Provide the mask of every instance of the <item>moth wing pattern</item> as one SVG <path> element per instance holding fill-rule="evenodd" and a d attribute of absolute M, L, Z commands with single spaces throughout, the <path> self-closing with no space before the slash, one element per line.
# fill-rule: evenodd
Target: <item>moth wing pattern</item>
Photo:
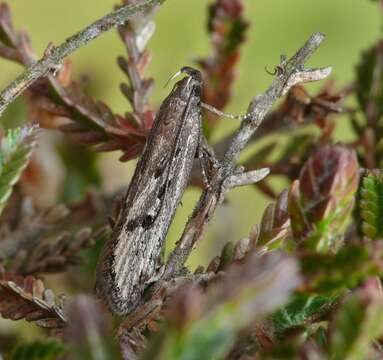
<path fill-rule="evenodd" d="M 199 78 L 187 77 L 177 83 L 169 95 L 162 104 L 147 140 L 142 157 L 138 163 L 127 193 L 122 210 L 119 215 L 111 237 L 104 246 L 97 269 L 96 280 L 96 291 L 99 296 L 106 301 L 111 311 L 117 315 L 126 315 L 134 309 L 151 279 L 155 277 L 160 266 L 161 254 L 167 232 L 186 186 L 200 139 L 201 123 L 200 98 L 202 84 Z"/>

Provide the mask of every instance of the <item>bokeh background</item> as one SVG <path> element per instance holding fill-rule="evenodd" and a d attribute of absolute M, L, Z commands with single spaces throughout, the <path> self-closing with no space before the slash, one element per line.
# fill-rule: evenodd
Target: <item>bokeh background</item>
<path fill-rule="evenodd" d="M 323 31 L 328 39 L 311 61 L 312 66 L 333 66 L 333 77 L 340 88 L 352 80 L 355 68 L 362 50 L 369 48 L 376 40 L 381 29 L 380 16 L 375 3 L 365 0 L 288 0 L 246 0 L 247 18 L 251 25 L 243 50 L 231 103 L 226 110 L 233 113 L 244 113 L 250 99 L 268 86 L 272 79 L 265 71 L 265 66 L 272 70 L 277 65 L 281 52 L 290 55 L 315 31 Z M 153 102 L 158 104 L 170 91 L 163 86 L 169 77 L 182 66 L 193 63 L 193 59 L 207 55 L 209 51 L 209 40 L 206 31 L 207 8 L 209 0 L 168 0 L 155 17 L 157 30 L 149 45 L 154 57 L 148 73 L 155 78 L 157 86 L 153 95 Z M 62 0 L 9 0 L 16 26 L 26 28 L 31 36 L 36 53 L 41 55 L 49 41 L 59 45 L 67 37 L 111 10 L 117 0 Z M 71 59 L 75 76 L 86 78 L 86 86 L 93 96 L 109 104 L 115 112 L 129 111 L 129 105 L 119 91 L 119 83 L 125 79 L 116 65 L 116 56 L 124 54 L 124 48 L 115 32 L 111 31 L 73 55 Z M 191 260 L 192 265 L 205 264 L 226 241 L 239 239 L 247 235 L 252 225 L 257 223 L 268 199 L 253 188 L 234 189 L 229 195 L 227 203 L 217 211 L 206 236 Z M 111 193 L 121 186 L 128 184 L 134 168 L 134 162 L 123 164 L 118 162 L 118 154 L 100 155 L 96 163 L 102 170 L 101 187 Z M 168 237 L 170 243 L 176 241 L 198 197 L 198 191 L 192 189 L 187 192 Z M 0 59 L 0 84 L 2 88 L 20 72 L 22 68 Z M 24 121 L 25 111 L 21 100 L 11 107 L 3 120 L 9 127 Z M 213 142 L 233 130 L 237 125 L 229 120 L 222 119 L 218 130 L 213 137 Z M 350 136 L 346 126 L 341 126 L 338 134 L 340 139 Z M 319 84 L 307 87 L 312 91 L 318 88 Z M 59 174 L 64 180 L 67 176 L 65 171 Z M 52 178 L 57 168 L 52 167 Z M 277 181 L 277 186 L 283 187 L 283 183 Z"/>

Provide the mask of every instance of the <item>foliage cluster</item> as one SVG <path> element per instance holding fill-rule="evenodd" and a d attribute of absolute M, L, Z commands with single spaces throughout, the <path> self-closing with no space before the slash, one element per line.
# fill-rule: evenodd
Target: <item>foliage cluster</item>
<path fill-rule="evenodd" d="M 254 186 L 271 198 L 260 222 L 249 231 L 248 237 L 230 242 L 207 266 L 160 284 L 156 295 L 118 323 L 95 298 L 92 290 L 96 259 L 102 242 L 109 236 L 120 206 L 120 193 L 113 199 L 89 187 L 97 187 L 99 176 L 94 166 L 94 151 L 121 151 L 121 162 L 140 156 L 158 108 L 149 101 L 154 82 L 145 72 L 152 56 L 145 46 L 154 32 L 153 9 L 119 27 L 118 33 L 127 50 L 127 55 L 116 60 L 127 79 L 120 88 L 132 110 L 122 115 L 114 113 L 109 106 L 88 96 L 80 83 L 72 79 L 70 62 L 66 61 L 57 74 L 51 74 L 33 84 L 24 95 L 28 110 L 28 120 L 23 128 L 3 130 L 0 142 L 0 312 L 2 319 L 29 321 L 42 329 L 42 340 L 27 343 L 18 333 L 0 334 L 1 355 L 9 359 L 277 359 L 383 359 L 383 293 L 381 280 L 383 276 L 383 142 L 383 39 L 362 54 L 352 84 L 338 91 L 332 82 L 327 82 L 318 94 L 311 95 L 300 85 L 293 87 L 281 104 L 269 114 L 251 141 L 266 139 L 265 145 L 256 148 L 243 165 L 249 170 L 267 167 L 271 175 Z M 208 8 L 209 19 L 207 29 L 211 42 L 211 54 L 197 62 L 204 79 L 203 101 L 222 111 L 231 98 L 241 48 L 245 42 L 248 26 L 242 0 L 214 0 Z M 44 129 L 59 129 L 72 140 L 55 144 L 55 149 L 76 180 L 63 196 L 63 203 L 44 208 L 38 201 L 47 153 L 34 150 Z M 9 6 L 4 3 L 0 5 L 0 57 L 28 66 L 36 59 L 27 32 L 14 30 Z M 355 135 L 351 143 L 338 143 L 333 135 L 340 119 L 347 119 Z M 216 115 L 205 112 L 205 136 L 210 139 L 219 121 Z M 284 176 L 288 185 L 280 194 L 270 183 L 272 176 Z M 84 197 L 75 203 L 66 200 L 73 188 Z M 189 185 L 202 188 L 204 184 L 199 175 L 193 174 Z M 47 285 L 60 292 L 63 282 L 73 295 L 56 295 Z M 230 140 L 231 135 L 212 145 L 216 153 Z M 276 136 L 289 132 L 285 144 L 280 147 Z M 136 0 L 123 0 L 124 5 Z"/>

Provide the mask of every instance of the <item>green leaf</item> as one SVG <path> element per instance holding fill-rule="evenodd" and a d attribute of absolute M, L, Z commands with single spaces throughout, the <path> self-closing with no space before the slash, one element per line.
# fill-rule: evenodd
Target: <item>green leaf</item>
<path fill-rule="evenodd" d="M 13 129 L 9 130 L 4 138 L 0 139 L 0 215 L 4 208 L 8 199 L 11 195 L 13 186 L 16 184 L 29 161 L 33 149 L 36 143 L 36 139 L 37 127 L 33 126 L 32 127 L 28 127 Z"/>
<path fill-rule="evenodd" d="M 357 99 L 362 110 L 365 113 L 375 114 L 374 119 L 379 119 L 383 113 L 383 50 L 382 43 L 379 43 L 375 46 L 362 54 L 361 61 L 357 67 Z"/>
<path fill-rule="evenodd" d="M 234 253 L 234 245 L 232 242 L 228 242 L 223 248 L 221 254 L 221 258 L 220 265 L 218 269 L 219 270 L 223 270 L 230 264 L 233 259 Z"/>
<path fill-rule="evenodd" d="M 323 311 L 333 304 L 337 297 L 325 296 L 312 296 L 304 294 L 297 294 L 293 300 L 285 307 L 273 315 L 272 318 L 275 328 L 276 333 L 282 334 L 286 330 L 290 328 L 300 326 L 305 324 L 305 322 L 313 316 Z"/>
<path fill-rule="evenodd" d="M 362 234 L 372 239 L 382 238 L 383 234 L 383 223 L 381 220 L 383 216 L 383 178 L 381 174 L 375 173 L 371 173 L 363 177 L 363 178 L 359 194 L 358 203 L 359 216 L 360 216 L 362 222 L 361 227 Z"/>
<path fill-rule="evenodd" d="M 338 295 L 345 290 L 357 287 L 367 278 L 371 276 L 383 276 L 383 265 L 381 248 L 383 243 L 373 241 L 362 244 L 350 244 L 343 247 L 335 254 L 305 253 L 301 254 L 300 261 L 302 272 L 306 279 L 306 291 L 315 294 L 334 296 Z"/>
<path fill-rule="evenodd" d="M 383 143 L 382 141 L 383 133 L 383 43 L 381 39 L 377 44 L 363 53 L 359 64 L 356 69 L 356 94 L 359 105 L 360 111 L 354 115 L 353 124 L 359 138 L 364 139 L 358 147 L 360 157 L 365 167 L 370 168 L 381 168 L 383 164 Z M 383 2 L 379 1 L 380 10 L 383 10 Z"/>
<path fill-rule="evenodd" d="M 323 349 L 327 347 L 328 346 L 327 329 L 323 326 L 319 326 L 314 334 L 314 338 L 318 346 Z"/>
<path fill-rule="evenodd" d="M 363 360 L 367 358 L 371 342 L 382 334 L 383 330 L 383 297 L 378 289 L 376 294 L 371 294 L 371 290 L 363 289 L 347 297 L 345 301 L 340 308 L 333 324 L 330 341 L 330 352 L 333 360 Z"/>
<path fill-rule="evenodd" d="M 60 342 L 51 340 L 45 342 L 41 341 L 37 341 L 30 343 L 26 344 L 22 344 L 16 347 L 10 359 L 11 360 L 56 360 L 60 356 L 64 355 L 65 351 L 64 345 Z"/>

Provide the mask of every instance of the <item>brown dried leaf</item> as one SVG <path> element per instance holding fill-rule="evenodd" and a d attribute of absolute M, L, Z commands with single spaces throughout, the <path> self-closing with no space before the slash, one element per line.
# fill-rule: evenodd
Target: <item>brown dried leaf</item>
<path fill-rule="evenodd" d="M 275 203 L 269 204 L 264 212 L 261 222 L 259 232 L 258 238 L 257 245 L 261 246 L 265 245 L 270 249 L 280 246 L 281 242 L 289 235 L 290 229 L 290 219 L 288 211 L 288 191 L 284 190 L 278 197 Z"/>
<path fill-rule="evenodd" d="M 125 83 L 121 84 L 121 91 L 126 96 L 132 107 L 132 111 L 131 115 L 135 116 L 138 124 L 140 128 L 148 130 L 150 129 L 154 120 L 154 113 L 149 103 L 149 98 L 154 86 L 154 82 L 153 78 L 145 78 L 145 72 L 151 60 L 151 54 L 145 48 L 148 41 L 151 37 L 154 31 L 154 24 L 151 19 L 156 10 L 155 7 L 143 14 L 134 18 L 118 28 L 119 34 L 126 47 L 128 54 L 128 59 L 121 57 L 118 58 L 118 64 L 121 69 L 129 79 L 129 84 Z M 123 0 L 122 4 L 133 4 L 137 2 L 136 0 Z"/>
<path fill-rule="evenodd" d="M 94 232 L 89 228 L 83 228 L 73 235 L 68 232 L 63 232 L 57 236 L 54 241 L 41 241 L 32 249 L 28 253 L 23 255 L 23 259 L 17 264 L 17 256 L 11 264 L 13 272 L 19 274 L 23 275 L 49 273 L 57 273 L 66 271 L 68 267 L 83 264 L 83 258 L 78 254 L 83 250 L 87 249 L 93 246 L 98 239 L 104 237 L 107 232 L 107 228 L 102 228 Z"/>
<path fill-rule="evenodd" d="M 94 191 L 89 191 L 86 197 L 81 201 L 72 204 L 67 207 L 61 204 L 36 213 L 32 208 L 29 199 L 17 198 L 19 207 L 5 212 L 4 220 L 0 224 L 0 261 L 6 267 L 7 271 L 23 275 L 59 272 L 66 270 L 70 266 L 77 265 L 83 263 L 80 252 L 93 246 L 93 244 L 103 238 L 109 231 L 109 227 L 99 227 L 100 223 L 104 222 L 113 203 L 113 196 L 101 196 Z M 85 224 L 92 226 L 97 226 L 97 230 L 92 231 L 88 228 L 77 229 Z"/>
<path fill-rule="evenodd" d="M 3 318 L 8 319 L 17 320 L 24 319 L 30 322 L 35 322 L 38 326 L 51 329 L 63 329 L 67 324 L 66 316 L 63 310 L 63 306 L 62 299 L 58 299 L 51 290 L 46 289 L 42 281 L 31 276 L 24 277 L 2 272 L 0 275 L 0 313 Z"/>

